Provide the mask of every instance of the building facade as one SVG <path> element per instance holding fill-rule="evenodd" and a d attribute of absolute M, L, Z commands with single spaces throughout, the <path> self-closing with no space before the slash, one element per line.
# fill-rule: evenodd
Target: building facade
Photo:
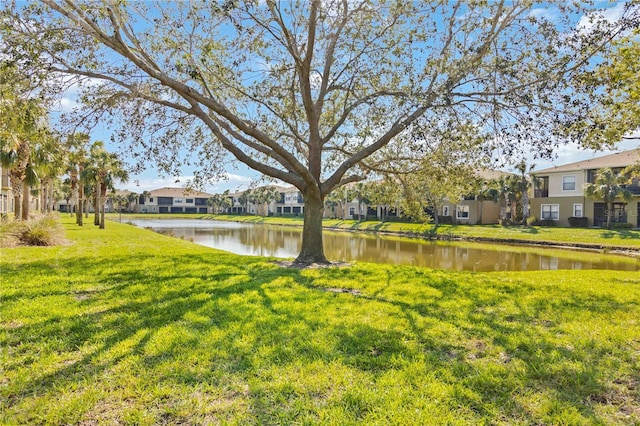
<path fill-rule="evenodd" d="M 559 226 L 570 226 L 571 218 L 586 218 L 586 226 L 600 226 L 607 221 L 607 207 L 605 203 L 585 196 L 584 186 L 588 183 L 594 183 L 598 170 L 608 167 L 617 173 L 629 165 L 640 164 L 640 148 L 631 150 L 536 171 L 531 173 L 534 181 L 534 192 L 533 197 L 530 201 L 532 215 L 536 216 L 540 221 L 553 223 Z M 633 227 L 640 227 L 640 186 L 637 179 L 626 187 L 633 195 L 631 201 L 617 200 L 614 204 L 613 223 L 627 223 Z"/>
<path fill-rule="evenodd" d="M 0 192 L 0 217 L 4 217 L 15 211 L 14 206 L 14 200 L 13 193 L 11 187 L 11 183 L 9 178 L 8 171 L 0 165 L 0 177 L 1 181 Z"/>
<path fill-rule="evenodd" d="M 176 188 L 166 187 L 150 191 L 147 194 L 139 196 L 138 203 L 135 209 L 141 213 L 202 213 L 206 214 L 211 212 L 211 208 L 208 204 L 208 199 L 214 195 L 197 191 L 189 191 L 183 188 Z"/>

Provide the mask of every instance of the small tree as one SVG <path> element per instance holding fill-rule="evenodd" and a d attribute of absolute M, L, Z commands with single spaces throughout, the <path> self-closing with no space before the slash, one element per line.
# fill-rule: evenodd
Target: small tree
<path fill-rule="evenodd" d="M 225 190 L 222 194 L 215 194 L 207 200 L 207 204 L 213 208 L 214 214 L 225 213 L 228 208 L 232 206 L 232 201 L 229 195 L 229 190 Z"/>
<path fill-rule="evenodd" d="M 535 165 L 533 164 L 527 167 L 525 160 L 523 160 L 516 166 L 516 170 L 520 173 L 519 177 L 519 181 L 517 188 L 519 193 L 519 197 L 521 204 L 522 213 L 521 224 L 524 226 L 528 226 L 529 204 L 529 190 L 531 186 L 531 182 L 528 176 L 529 173 L 534 169 Z"/>
<path fill-rule="evenodd" d="M 345 221 L 346 217 L 346 207 L 349 201 L 349 189 L 345 186 L 337 189 L 328 194 L 327 199 L 332 204 L 339 207 L 340 214 L 340 218 Z"/>
<path fill-rule="evenodd" d="M 251 191 L 252 190 L 248 189 L 247 190 L 241 193 L 238 197 L 238 201 L 244 208 L 244 213 L 248 213 L 248 207 Z"/>
<path fill-rule="evenodd" d="M 277 188 L 270 186 L 255 189 L 257 194 L 256 199 L 258 203 L 263 205 L 263 209 L 264 216 L 268 216 L 269 212 L 268 208 L 270 204 L 278 200 L 280 196 L 280 193 Z"/>
<path fill-rule="evenodd" d="M 371 203 L 379 207 L 380 207 L 381 216 L 380 218 L 382 222 L 385 222 L 387 218 L 389 208 L 396 209 L 398 208 L 400 201 L 401 187 L 395 179 L 387 178 L 377 182 L 373 182 L 370 186 L 370 190 L 369 194 Z"/>
<path fill-rule="evenodd" d="M 606 227 L 609 229 L 613 228 L 611 219 L 614 214 L 614 204 L 616 200 L 623 200 L 627 201 L 631 199 L 633 194 L 624 187 L 634 178 L 638 176 L 638 166 L 630 166 L 618 173 L 614 172 L 611 168 L 605 168 L 601 169 L 596 173 L 595 182 L 585 184 L 584 188 L 586 197 L 605 202 L 607 206 L 606 221 Z"/>
<path fill-rule="evenodd" d="M 361 221 L 366 217 L 366 212 L 362 210 L 364 205 L 370 204 L 370 189 L 368 184 L 364 182 L 358 182 L 349 189 L 348 194 L 348 198 L 357 201 L 358 205 L 358 220 Z"/>

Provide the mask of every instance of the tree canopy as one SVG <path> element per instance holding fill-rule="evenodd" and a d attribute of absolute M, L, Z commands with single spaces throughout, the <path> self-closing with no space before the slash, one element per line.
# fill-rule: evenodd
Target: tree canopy
<path fill-rule="evenodd" d="M 605 60 L 592 72 L 588 72 L 582 75 L 580 80 L 582 84 L 599 90 L 600 101 L 595 103 L 596 107 L 591 112 L 590 117 L 592 124 L 586 136 L 596 144 L 608 141 L 617 141 L 631 133 L 640 131 L 640 29 L 636 28 L 631 34 L 616 41 L 605 56 Z"/>
<path fill-rule="evenodd" d="M 576 16 L 587 12 L 579 5 L 556 5 L 554 18 L 538 12 L 549 3 L 514 0 L 489 2 L 386 2 L 323 0 L 282 2 L 264 1 L 117 2 L 113 1 L 42 0 L 22 8 L 11 5 L 4 10 L 3 29 L 7 34 L 6 55 L 22 63 L 45 64 L 49 72 L 73 76 L 84 84 L 82 123 L 91 126 L 91 120 L 116 120 L 123 125 L 116 138 L 126 143 L 129 151 L 145 162 L 151 159 L 169 173 L 181 165 L 196 162 L 196 178 L 207 178 L 221 172 L 227 154 L 257 171 L 297 187 L 305 197 L 305 223 L 299 263 L 324 262 L 321 222 L 324 197 L 339 186 L 364 179 L 368 171 L 384 169 L 389 159 L 412 161 L 421 156 L 421 142 L 397 137 L 411 132 L 418 119 L 430 124 L 426 128 L 436 132 L 447 126 L 474 126 L 482 133 L 498 135 L 487 139 L 487 151 L 500 150 L 506 157 L 526 144 L 543 155 L 562 142 L 560 128 L 583 117 L 590 107 L 587 94 L 567 92 L 572 74 L 592 66 L 591 58 L 638 20 L 638 8 L 629 4 L 616 22 L 593 18 L 588 31 L 576 30 Z"/>

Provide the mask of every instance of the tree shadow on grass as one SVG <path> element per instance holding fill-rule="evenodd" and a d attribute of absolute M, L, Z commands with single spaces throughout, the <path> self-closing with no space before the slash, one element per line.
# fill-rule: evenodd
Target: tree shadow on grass
<path fill-rule="evenodd" d="M 609 239 L 616 238 L 624 240 L 636 240 L 640 239 L 640 231 L 631 230 L 627 229 L 620 229 L 616 230 L 603 230 L 600 234 L 601 238 Z"/>
<path fill-rule="evenodd" d="M 5 410 L 48 400 L 43 409 L 55 410 L 56 398 L 73 393 L 78 383 L 101 390 L 116 401 L 113 413 L 103 414 L 107 420 L 123 421 L 118 411 L 126 405 L 137 404 L 140 411 L 149 411 L 159 421 L 193 423 L 188 414 L 176 412 L 174 406 L 198 394 L 203 386 L 216 387 L 225 399 L 241 401 L 249 412 L 236 412 L 233 406 L 213 419 L 246 415 L 254 423 L 296 422 L 303 413 L 316 419 L 318 406 L 354 406 L 353 390 L 372 386 L 384 396 L 387 386 L 382 379 L 398 372 L 411 386 L 377 401 L 359 400 L 357 419 L 365 419 L 380 404 L 394 406 L 394 399 L 401 396 L 417 404 L 426 391 L 422 377 L 432 375 L 456 391 L 454 396 L 436 395 L 465 422 L 488 418 L 538 423 L 544 420 L 513 396 L 525 391 L 552 397 L 561 409 L 577 410 L 583 420 L 596 423 L 601 420 L 587 401 L 608 393 L 599 378 L 608 373 L 603 348 L 595 347 L 589 358 L 556 342 L 562 316 L 587 311 L 607 316 L 630 309 L 630 305 L 612 299 L 584 294 L 560 297 L 551 310 L 547 302 L 525 303 L 534 286 L 487 282 L 490 292 L 447 274 L 407 268 L 299 270 L 280 268 L 261 259 L 214 253 L 159 256 L 123 256 L 104 261 L 80 257 L 60 262 L 52 271 L 50 262 L 34 261 L 4 272 L 8 283 L 23 274 L 55 274 L 61 282 L 46 293 L 33 289 L 14 290 L 3 302 L 7 311 L 28 310 L 30 305 L 57 304 L 39 318 L 17 317 L 13 323 L 1 322 L 5 336 L 3 344 L 11 358 L 4 371 L 22 379 L 4 389 Z M 297 370 L 316 369 L 323 365 L 327 382 L 351 380 L 343 390 L 330 385 L 314 385 L 315 376 Z M 358 286 L 359 294 L 326 292 L 327 285 L 344 285 L 346 279 Z M 65 282 L 70 271 L 93 271 L 85 282 Z M 91 409 L 57 421 L 76 423 L 95 415 Z M 35 421 L 43 413 L 34 412 L 14 419 Z M 47 364 L 47 354 L 56 354 L 62 362 Z M 586 367 L 576 373 L 571 367 L 580 362 Z M 128 395 L 129 401 L 117 400 L 120 391 Z"/>
<path fill-rule="evenodd" d="M 536 393 L 557 404 L 556 408 L 568 412 L 577 411 L 583 421 L 600 423 L 601 419 L 592 402 L 611 394 L 611 389 L 600 379 L 610 373 L 608 365 L 611 348 L 592 346 L 586 353 L 558 342 L 557 336 L 563 334 L 561 320 L 555 316 L 571 316 L 575 313 L 597 314 L 607 318 L 631 308 L 635 302 L 625 303 L 603 295 L 573 294 L 558 298 L 551 309 L 544 303 L 522 303 L 536 287 L 521 283 L 517 287 L 509 286 L 500 294 L 487 297 L 482 289 L 462 285 L 457 281 L 441 278 L 428 277 L 423 284 L 440 292 L 437 297 L 432 294 L 422 299 L 406 301 L 398 290 L 398 284 L 403 279 L 391 279 L 392 271 L 388 270 L 387 284 L 371 292 L 357 295 L 347 293 L 342 297 L 352 297 L 390 305 L 401 311 L 412 337 L 419 342 L 430 363 L 429 372 L 453 373 L 454 379 L 451 383 L 471 391 L 471 395 L 463 391 L 456 401 L 485 416 L 492 417 L 497 409 L 502 419 L 509 418 L 534 423 L 542 421 L 539 415 L 522 401 L 527 398 L 524 393 L 515 398 L 523 390 L 520 386 L 526 386 L 526 392 Z M 396 355 L 414 356 L 416 354 L 401 347 L 390 347 Z M 330 271 L 339 283 L 343 271 Z M 392 337 L 396 339 L 407 339 L 407 335 Z M 458 301 L 461 305 L 453 307 L 451 301 Z"/>

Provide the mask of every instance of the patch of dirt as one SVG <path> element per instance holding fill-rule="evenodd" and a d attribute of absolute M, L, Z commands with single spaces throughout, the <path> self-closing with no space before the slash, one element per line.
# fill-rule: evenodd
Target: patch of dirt
<path fill-rule="evenodd" d="M 298 263 L 291 261 L 275 261 L 274 263 L 279 266 L 292 269 L 321 269 L 339 267 L 348 267 L 353 266 L 349 263 L 345 262 L 315 263 L 309 264 Z"/>

